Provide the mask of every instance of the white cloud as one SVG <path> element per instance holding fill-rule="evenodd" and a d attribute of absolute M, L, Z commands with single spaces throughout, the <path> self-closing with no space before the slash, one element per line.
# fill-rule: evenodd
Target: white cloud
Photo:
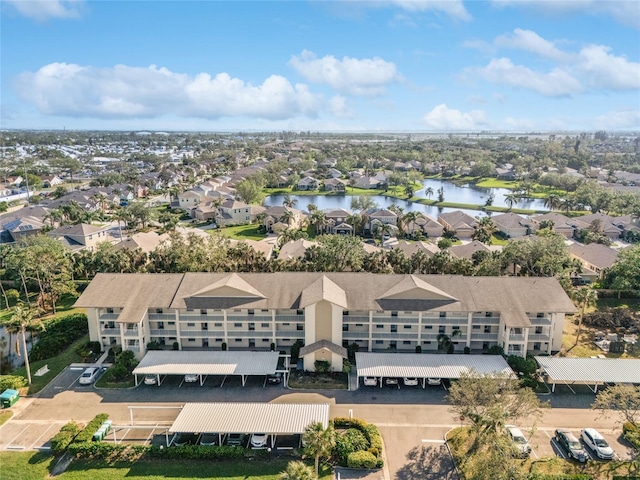
<path fill-rule="evenodd" d="M 534 123 L 528 119 L 520 118 L 507 117 L 505 120 L 505 124 L 507 125 L 509 129 L 521 131 L 526 130 L 530 130 L 535 129 Z"/>
<path fill-rule="evenodd" d="M 429 11 L 441 12 L 455 19 L 465 21 L 470 21 L 472 18 L 464 6 L 462 0 L 391 0 L 391 3 L 405 10 L 414 12 Z"/>
<path fill-rule="evenodd" d="M 112 118 L 157 117 L 164 115 L 192 116 L 211 119 L 223 117 L 248 116 L 270 119 L 284 119 L 304 115 L 314 117 L 321 111 L 321 97 L 311 93 L 306 85 L 298 84 L 292 86 L 286 78 L 276 75 L 270 76 L 260 85 L 252 85 L 222 72 L 213 77 L 207 73 L 201 73 L 195 76 L 177 73 L 153 65 L 147 68 L 118 65 L 111 68 L 101 68 L 62 63 L 51 63 L 34 72 L 24 72 L 16 79 L 15 88 L 21 97 L 34 105 L 44 114 L 78 117 Z"/>
<path fill-rule="evenodd" d="M 609 54 L 610 48 L 599 45 L 592 45 L 582 49 L 579 54 L 576 68 L 584 73 L 590 84 L 595 88 L 610 88 L 616 90 L 640 89 L 640 63 L 634 62 L 630 62 L 623 57 L 616 56 Z"/>
<path fill-rule="evenodd" d="M 559 61 L 564 61 L 568 60 L 569 55 L 556 47 L 553 42 L 544 39 L 534 32 L 529 30 L 519 29 L 515 29 L 513 33 L 497 37 L 494 42 L 498 47 L 503 47 L 520 49 L 534 53 L 543 57 L 550 58 Z"/>
<path fill-rule="evenodd" d="M 522 65 L 514 65 L 509 58 L 493 59 L 486 67 L 480 68 L 468 69 L 467 73 L 474 75 L 478 75 L 490 82 L 499 84 L 503 84 L 530 89 L 536 91 L 542 95 L 555 97 L 560 96 L 567 96 L 581 92 L 583 88 L 579 81 L 574 78 L 571 74 L 561 69 L 555 69 L 548 73 L 542 73 L 536 72 Z"/>
<path fill-rule="evenodd" d="M 39 22 L 45 21 L 51 18 L 79 18 L 84 4 L 84 0 L 3 0 L 4 4 L 13 6 L 18 13 L 24 16 Z"/>
<path fill-rule="evenodd" d="M 455 109 L 451 109 L 445 104 L 440 104 L 426 114 L 423 118 L 423 122 L 428 129 L 442 131 L 476 130 L 484 128 L 488 126 L 488 122 L 485 112 L 481 110 L 474 110 L 466 113 Z"/>
<path fill-rule="evenodd" d="M 359 95 L 374 96 L 383 94 L 387 85 L 400 79 L 394 63 L 387 62 L 379 57 L 360 59 L 345 57 L 340 61 L 330 54 L 320 59 L 312 51 L 303 50 L 299 56 L 292 56 L 288 64 L 310 82 L 328 85 L 338 92 Z"/>
<path fill-rule="evenodd" d="M 627 108 L 606 113 L 595 118 L 594 123 L 594 128 L 598 129 L 613 130 L 636 130 L 640 129 L 640 110 L 637 108 Z"/>
<path fill-rule="evenodd" d="M 640 3 L 636 0 L 550 0 L 546 1 L 536 0 L 492 0 L 492 5 L 500 7 L 505 7 L 512 6 L 530 8 L 546 13 L 556 15 L 565 15 L 575 13 L 581 14 L 602 15 L 610 16 L 620 23 L 639 29 L 640 29 Z"/>
<path fill-rule="evenodd" d="M 347 106 L 347 100 L 344 96 L 336 95 L 329 99 L 329 100 L 327 109 L 335 116 L 341 118 L 354 118 L 354 112 Z"/>

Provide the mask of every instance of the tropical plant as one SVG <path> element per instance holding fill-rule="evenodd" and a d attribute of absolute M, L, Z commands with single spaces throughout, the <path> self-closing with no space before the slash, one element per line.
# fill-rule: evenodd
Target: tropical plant
<path fill-rule="evenodd" d="M 12 333 L 16 334 L 20 333 L 22 340 L 22 346 L 25 362 L 28 383 L 30 386 L 32 382 L 29 361 L 29 354 L 26 341 L 26 330 L 32 331 L 43 330 L 45 329 L 42 320 L 36 317 L 36 311 L 20 302 L 14 308 L 13 314 L 8 321 L 4 321 L 5 328 Z"/>
<path fill-rule="evenodd" d="M 509 210 L 511 210 L 513 206 L 517 204 L 519 200 L 517 196 L 513 193 L 505 195 L 504 200 L 507 205 Z"/>
<path fill-rule="evenodd" d="M 579 308 L 578 326 L 576 336 L 575 345 L 577 345 L 580 337 L 584 315 L 586 308 L 596 305 L 597 299 L 597 291 L 590 287 L 586 286 L 574 289 L 571 293 L 571 297 L 574 302 Z"/>
<path fill-rule="evenodd" d="M 303 435 L 303 441 L 306 453 L 314 457 L 315 465 L 315 473 L 317 478 L 319 474 L 319 463 L 321 458 L 330 456 L 335 444 L 335 431 L 331 425 L 326 428 L 325 429 L 321 422 L 315 422 L 307 426 Z"/>
<path fill-rule="evenodd" d="M 301 461 L 290 461 L 287 465 L 285 470 L 279 474 L 279 480 L 312 480 L 316 478 L 316 476 L 312 468 Z"/>

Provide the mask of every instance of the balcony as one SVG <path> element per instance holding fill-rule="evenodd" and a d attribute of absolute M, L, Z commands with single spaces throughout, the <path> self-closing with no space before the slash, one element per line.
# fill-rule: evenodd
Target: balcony
<path fill-rule="evenodd" d="M 418 318 L 402 317 L 384 317 L 386 318 L 378 317 L 373 317 L 372 320 L 374 324 L 395 324 L 399 325 L 408 324 L 418 324 L 419 321 Z M 366 323 L 364 322 L 356 322 L 359 323 Z"/>
<path fill-rule="evenodd" d="M 550 338 L 551 337 L 547 334 L 529 334 L 528 336 L 528 340 L 529 342 L 538 341 L 544 341 L 548 342 Z"/>
<path fill-rule="evenodd" d="M 114 326 L 116 327 L 102 327 L 101 331 L 101 335 L 108 336 L 119 336 L 121 331 L 121 330 L 119 326 Z"/>
<path fill-rule="evenodd" d="M 305 315 L 276 315 L 275 320 L 276 323 L 304 323 Z M 267 321 L 271 322 L 271 317 L 268 317 L 268 320 L 265 320 L 265 324 Z M 254 322 L 258 322 L 261 320 L 254 320 Z"/>
<path fill-rule="evenodd" d="M 115 320 L 118 318 L 120 314 L 118 313 L 103 313 L 99 315 L 99 320 L 104 321 Z"/>
<path fill-rule="evenodd" d="M 525 338 L 525 336 L 520 334 L 510 334 L 508 338 L 508 341 L 511 342 L 524 342 Z"/>
<path fill-rule="evenodd" d="M 499 325 L 500 323 L 500 318 L 498 317 L 478 317 L 474 316 L 472 319 L 472 324 L 475 325 Z"/>
<path fill-rule="evenodd" d="M 342 320 L 343 323 L 347 323 L 352 324 L 356 323 L 361 324 L 368 324 L 369 322 L 369 316 L 353 315 L 343 315 Z"/>
<path fill-rule="evenodd" d="M 129 350 L 135 352 L 140 352 L 140 346 L 138 345 L 127 345 L 126 348 L 126 350 Z"/>
<path fill-rule="evenodd" d="M 162 321 L 166 320 L 173 321 L 175 320 L 175 314 L 171 313 L 148 313 L 148 317 L 150 321 L 158 320 Z"/>
<path fill-rule="evenodd" d="M 224 337 L 224 330 L 187 330 L 183 329 L 180 333 L 180 338 L 193 338 L 197 337 L 201 338 L 203 337 L 220 338 Z M 152 335 L 156 335 L 153 332 L 160 331 L 168 331 L 166 330 L 152 330 L 152 334 Z"/>
<path fill-rule="evenodd" d="M 353 339 L 366 340 L 370 337 L 368 331 L 347 331 L 342 334 L 343 339 Z"/>
<path fill-rule="evenodd" d="M 537 326 L 548 326 L 552 323 L 550 318 L 544 318 L 530 317 L 530 321 L 532 325 Z"/>
<path fill-rule="evenodd" d="M 125 338 L 126 337 L 138 337 L 140 332 L 138 328 L 130 329 L 131 328 L 126 328 L 124 331 Z"/>
<path fill-rule="evenodd" d="M 471 340 L 492 340 L 497 341 L 498 336 L 498 332 L 494 332 L 496 333 L 472 333 L 471 336 Z"/>
<path fill-rule="evenodd" d="M 291 331 L 277 330 L 275 333 L 277 338 L 304 338 L 305 334 L 304 335 L 304 331 Z"/>
<path fill-rule="evenodd" d="M 417 333 L 409 333 L 387 332 L 376 332 L 372 334 L 372 338 L 377 339 L 388 339 L 392 340 L 396 339 L 405 340 L 417 340 Z"/>
<path fill-rule="evenodd" d="M 177 330 L 173 329 L 151 329 L 150 331 L 150 335 L 156 337 L 172 336 L 176 336 L 177 334 Z"/>

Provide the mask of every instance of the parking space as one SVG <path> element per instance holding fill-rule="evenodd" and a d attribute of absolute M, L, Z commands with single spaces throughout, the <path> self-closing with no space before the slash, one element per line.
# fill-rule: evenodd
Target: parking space
<path fill-rule="evenodd" d="M 50 444 L 50 440 L 60 429 L 64 424 L 64 422 L 37 422 L 13 421 L 8 424 L 3 426 L 0 438 L 0 450 L 35 450 L 48 449 Z"/>

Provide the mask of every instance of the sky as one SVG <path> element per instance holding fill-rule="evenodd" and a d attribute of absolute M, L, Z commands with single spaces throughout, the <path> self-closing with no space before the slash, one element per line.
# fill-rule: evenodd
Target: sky
<path fill-rule="evenodd" d="M 495 0 L 479 1 L 446 0 L 244 1 L 82 0 L 0 0 L 0 129 L 68 129 L 194 131 L 350 131 L 357 132 L 596 131 L 640 131 L 640 0 Z"/>

